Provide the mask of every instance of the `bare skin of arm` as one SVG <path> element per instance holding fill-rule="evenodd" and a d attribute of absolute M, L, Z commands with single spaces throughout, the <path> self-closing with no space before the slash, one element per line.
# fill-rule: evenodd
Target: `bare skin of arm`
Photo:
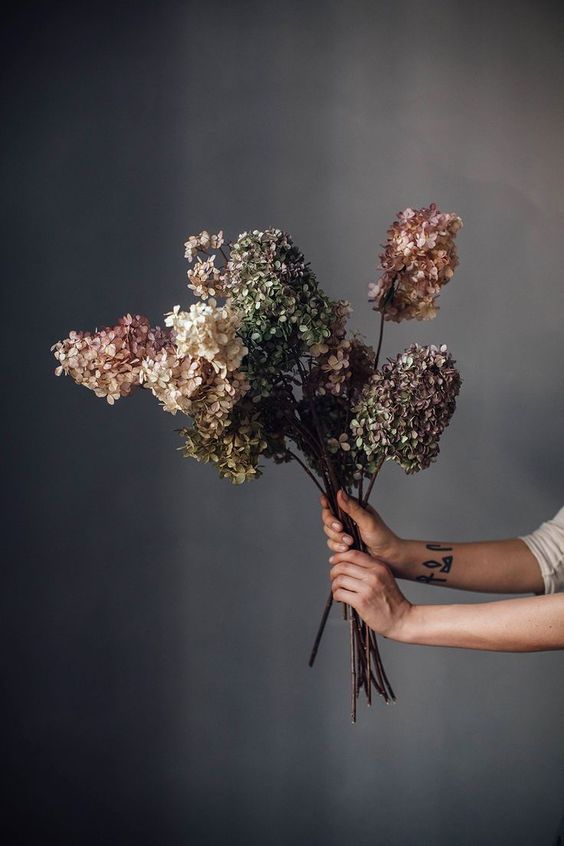
<path fill-rule="evenodd" d="M 329 547 L 336 552 L 331 557 L 330 579 L 334 600 L 351 605 L 372 629 L 383 636 L 407 643 L 498 651 L 525 652 L 564 649 L 564 594 L 544 595 L 544 585 L 537 560 L 526 545 L 518 539 L 469 543 L 403 540 L 395 535 L 373 509 L 362 509 L 355 500 L 338 492 L 339 507 L 353 518 L 358 526 L 370 554 L 351 549 L 352 539 L 343 534 L 343 527 L 331 512 L 327 500 L 322 496 L 323 521 Z M 540 595 L 473 604 L 415 605 L 403 595 L 395 578 L 470 590 L 506 593 L 535 593 Z"/>
<path fill-rule="evenodd" d="M 370 554 L 387 565 L 395 577 L 435 585 L 479 592 L 544 594 L 544 584 L 537 560 L 526 544 L 518 538 L 500 540 L 469 542 L 458 542 L 434 540 L 414 540 L 400 538 L 390 529 L 375 510 L 369 506 L 363 510 L 355 499 L 338 491 L 338 506 L 355 521 Z M 321 496 L 322 519 L 328 545 L 333 552 L 348 551 L 354 540 L 343 531 L 343 525 L 330 510 L 328 500 Z"/>

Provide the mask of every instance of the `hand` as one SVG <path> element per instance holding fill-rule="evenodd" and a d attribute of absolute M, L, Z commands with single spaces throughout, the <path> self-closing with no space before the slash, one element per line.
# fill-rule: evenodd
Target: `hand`
<path fill-rule="evenodd" d="M 342 489 L 337 492 L 337 499 L 340 509 L 351 517 L 358 527 L 363 541 L 371 555 L 387 564 L 392 570 L 396 577 L 403 577 L 404 573 L 403 549 L 404 541 L 396 535 L 384 522 L 376 511 L 370 506 L 363 508 L 356 499 L 347 495 Z M 335 552 L 343 552 L 349 549 L 354 543 L 354 539 L 344 531 L 343 525 L 332 512 L 327 496 L 321 495 L 322 519 L 329 548 Z"/>
<path fill-rule="evenodd" d="M 330 572 L 332 594 L 335 600 L 346 603 L 354 608 L 371 629 L 384 636 L 398 640 L 404 639 L 408 620 L 415 607 L 406 598 L 401 592 L 389 567 L 366 553 L 354 550 L 334 554 L 329 560 L 333 565 Z"/>

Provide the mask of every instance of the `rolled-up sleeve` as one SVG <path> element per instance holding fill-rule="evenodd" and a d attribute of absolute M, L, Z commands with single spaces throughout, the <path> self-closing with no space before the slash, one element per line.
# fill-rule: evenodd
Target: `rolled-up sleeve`
<path fill-rule="evenodd" d="M 545 586 L 545 594 L 549 594 L 564 591 L 564 507 L 563 506 L 552 519 L 544 522 L 532 533 L 518 537 L 525 542 L 538 561 Z"/>

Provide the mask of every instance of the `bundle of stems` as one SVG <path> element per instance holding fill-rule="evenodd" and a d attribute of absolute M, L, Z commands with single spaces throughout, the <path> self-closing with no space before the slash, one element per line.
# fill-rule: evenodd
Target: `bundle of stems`
<path fill-rule="evenodd" d="M 379 650 L 376 635 L 362 619 L 353 607 L 343 604 L 343 620 L 348 621 L 350 634 L 351 712 L 352 723 L 356 722 L 358 696 L 363 689 L 369 706 L 372 702 L 372 686 L 386 702 L 395 701 L 395 695 L 385 671 Z M 337 506 L 336 492 L 329 486 L 325 492 L 333 511 L 339 518 L 355 541 L 351 548 L 366 552 L 366 547 L 362 540 L 356 523 Z M 313 667 L 329 614 L 333 604 L 333 595 L 331 591 L 326 602 L 309 660 L 309 666 Z M 372 486 L 377 476 L 376 472 L 371 479 L 367 496 L 363 498 L 360 491 L 359 502 L 363 507 L 367 504 Z"/>
<path fill-rule="evenodd" d="M 283 409 L 288 425 L 288 436 L 305 455 L 313 455 L 319 472 L 318 477 L 295 452 L 288 450 L 289 454 L 302 468 L 329 502 L 331 509 L 354 540 L 351 548 L 368 552 L 355 521 L 338 506 L 337 493 L 340 488 L 349 495 L 354 494 L 363 508 L 367 505 L 382 464 L 382 460 L 370 476 L 361 475 L 353 492 L 340 482 L 338 462 L 333 462 L 327 448 L 327 437 L 317 409 L 314 393 L 309 389 L 311 369 L 296 355 L 297 378 L 292 380 L 284 379 L 284 396 L 288 401 Z M 373 689 L 388 703 L 397 701 L 382 662 L 376 635 L 351 606 L 343 603 L 343 619 L 348 622 L 349 632 L 351 688 L 351 719 L 355 724 L 357 715 L 357 704 L 360 693 L 363 689 L 367 703 L 371 706 Z M 309 658 L 309 666 L 313 667 L 333 603 L 333 594 L 330 590 Z M 293 385 L 301 386 L 308 410 L 310 426 L 300 412 L 301 406 L 294 395 Z M 373 369 L 377 370 L 383 338 L 384 315 L 382 311 L 380 322 L 379 339 Z M 387 298 L 388 302 L 392 300 L 395 287 L 393 284 Z"/>

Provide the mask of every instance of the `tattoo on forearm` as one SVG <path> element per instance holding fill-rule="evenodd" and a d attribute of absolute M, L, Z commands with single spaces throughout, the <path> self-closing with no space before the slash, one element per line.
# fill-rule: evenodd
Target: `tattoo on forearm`
<path fill-rule="evenodd" d="M 448 578 L 439 576 L 438 573 L 449 574 L 453 563 L 454 555 L 447 555 L 441 556 L 439 560 L 433 559 L 429 559 L 422 562 L 422 566 L 433 572 L 417 576 L 416 581 L 428 584 L 446 583 Z M 453 548 L 439 543 L 427 543 L 426 548 L 435 552 L 453 552 Z"/>

